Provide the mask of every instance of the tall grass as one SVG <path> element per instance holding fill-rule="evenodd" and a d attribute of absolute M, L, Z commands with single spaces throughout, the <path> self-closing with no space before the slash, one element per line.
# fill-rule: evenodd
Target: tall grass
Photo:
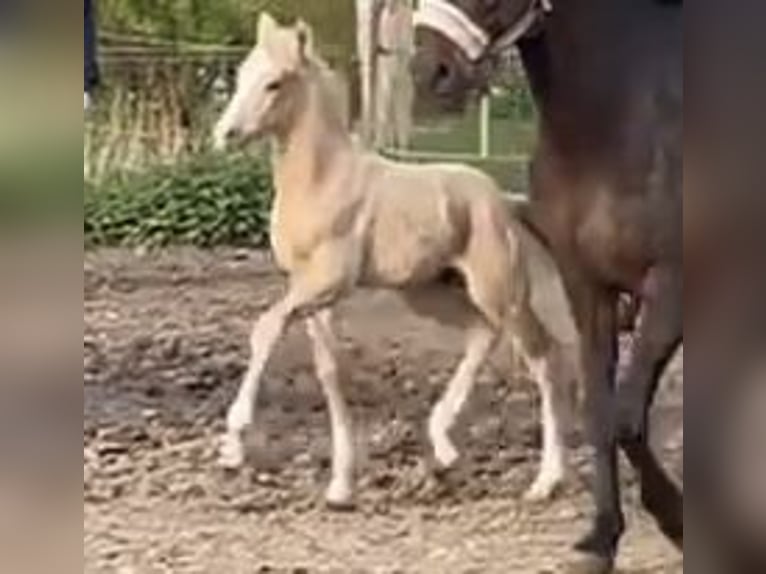
<path fill-rule="evenodd" d="M 206 151 L 213 123 L 233 91 L 237 67 L 247 52 L 247 48 L 209 48 L 201 46 L 176 46 L 158 43 L 149 46 L 133 45 L 107 48 L 102 53 L 103 88 L 98 92 L 94 108 L 86 115 L 84 135 L 84 174 L 86 181 L 97 182 L 113 171 L 140 171 L 150 167 L 183 160 Z M 326 50 L 331 64 L 345 76 L 354 80 L 353 61 L 343 57 L 341 49 L 331 47 Z"/>
<path fill-rule="evenodd" d="M 104 59 L 104 89 L 98 94 L 96 106 L 86 117 L 84 139 L 84 176 L 87 181 L 96 182 L 115 171 L 138 171 L 154 165 L 172 163 L 203 152 L 207 146 L 211 124 L 231 88 L 232 71 L 239 57 L 219 56 L 213 57 L 134 57 L 118 59 Z"/>
<path fill-rule="evenodd" d="M 170 39 L 222 45 L 250 45 L 255 39 L 258 16 L 261 11 L 267 10 L 280 19 L 287 21 L 300 17 L 310 23 L 316 29 L 319 41 L 344 47 L 346 57 L 351 55 L 354 49 L 355 31 L 354 0 L 321 0 L 317 1 L 299 0 L 100 0 L 98 4 L 99 10 L 99 20 L 103 29 L 122 33 L 147 35 Z"/>

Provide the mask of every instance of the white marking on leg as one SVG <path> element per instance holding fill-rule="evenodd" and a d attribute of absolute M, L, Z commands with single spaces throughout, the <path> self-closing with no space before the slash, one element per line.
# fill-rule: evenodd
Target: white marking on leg
<path fill-rule="evenodd" d="M 455 373 L 449 382 L 445 393 L 433 409 L 429 422 L 429 434 L 436 460 L 445 468 L 452 466 L 460 456 L 448 434 L 472 390 L 477 372 L 486 359 L 492 349 L 497 338 L 496 332 L 487 325 L 483 325 L 472 328 L 468 333 L 465 354 Z"/>
<path fill-rule="evenodd" d="M 312 342 L 316 374 L 321 384 L 328 404 L 332 437 L 332 477 L 326 493 L 326 500 L 331 506 L 342 507 L 350 505 L 353 501 L 354 487 L 354 448 L 351 417 L 341 391 L 336 356 L 337 345 L 333 334 L 331 312 L 326 309 L 307 319 L 307 329 Z"/>
<path fill-rule="evenodd" d="M 248 368 L 238 391 L 236 398 L 229 407 L 227 417 L 227 431 L 221 439 L 219 464 L 226 468 L 237 468 L 243 464 L 245 456 L 243 433 L 253 422 L 253 413 L 259 389 L 262 372 L 274 346 L 280 337 L 291 314 L 295 309 L 294 298 L 290 295 L 273 306 L 258 319 L 251 333 L 251 354 Z"/>
<path fill-rule="evenodd" d="M 570 382 L 562 378 L 563 373 L 561 367 L 558 363 L 560 359 L 556 350 L 549 352 L 547 357 L 530 361 L 530 370 L 535 378 L 541 393 L 542 421 L 543 438 L 541 462 L 537 477 L 524 495 L 524 499 L 531 502 L 541 501 L 549 499 L 565 477 L 566 465 L 566 448 L 564 442 L 564 422 L 566 418 L 566 387 Z"/>

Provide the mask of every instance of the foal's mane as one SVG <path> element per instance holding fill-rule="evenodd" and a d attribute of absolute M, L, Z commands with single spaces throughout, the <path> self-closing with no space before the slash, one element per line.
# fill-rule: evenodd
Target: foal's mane
<path fill-rule="evenodd" d="M 304 70 L 308 85 L 314 89 L 309 91 L 316 97 L 315 101 L 322 116 L 331 126 L 346 130 L 348 123 L 348 113 L 346 101 L 347 97 L 343 89 L 342 83 L 338 75 L 319 55 L 312 53 L 306 59 Z"/>
<path fill-rule="evenodd" d="M 311 130 L 310 134 L 304 133 L 299 140 L 301 146 L 307 146 L 313 156 L 313 161 L 302 163 L 303 168 L 311 170 L 315 182 L 321 181 L 331 165 L 333 155 L 349 141 L 350 134 L 348 116 L 347 96 L 339 77 L 321 57 L 311 52 L 305 55 L 299 73 L 299 77 L 306 95 L 306 106 L 312 120 L 308 124 Z"/>

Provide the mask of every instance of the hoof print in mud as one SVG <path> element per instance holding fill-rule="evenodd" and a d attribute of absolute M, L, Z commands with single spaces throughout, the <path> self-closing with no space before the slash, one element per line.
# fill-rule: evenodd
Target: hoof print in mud
<path fill-rule="evenodd" d="M 465 482 L 468 472 L 465 467 L 458 465 L 454 465 L 446 467 L 437 463 L 431 464 L 429 475 L 433 482 L 443 487 L 456 487 Z"/>
<path fill-rule="evenodd" d="M 329 511 L 337 513 L 350 513 L 354 512 L 357 508 L 356 502 L 354 500 L 342 501 L 336 501 L 325 499 L 324 502 L 325 508 Z"/>
<path fill-rule="evenodd" d="M 421 489 L 420 493 L 425 501 L 434 501 L 445 498 L 453 497 L 464 489 L 470 478 L 470 471 L 464 467 L 459 466 L 447 468 L 434 466 L 426 476 Z"/>

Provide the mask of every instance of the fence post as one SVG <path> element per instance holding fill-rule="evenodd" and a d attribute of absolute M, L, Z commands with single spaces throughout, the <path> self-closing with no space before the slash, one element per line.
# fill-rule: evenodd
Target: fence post
<path fill-rule="evenodd" d="M 378 104 L 376 100 L 377 84 L 377 73 L 379 38 L 379 25 L 384 5 L 383 0 L 356 0 L 357 52 L 359 63 L 361 98 L 361 129 L 363 141 L 369 145 L 373 144 L 375 137 L 375 129 L 376 111 Z"/>
<path fill-rule="evenodd" d="M 480 106 L 480 124 L 479 128 L 480 132 L 480 148 L 479 152 L 481 157 L 485 159 L 490 156 L 491 139 L 490 134 L 491 110 L 491 97 L 488 93 L 481 97 Z"/>

